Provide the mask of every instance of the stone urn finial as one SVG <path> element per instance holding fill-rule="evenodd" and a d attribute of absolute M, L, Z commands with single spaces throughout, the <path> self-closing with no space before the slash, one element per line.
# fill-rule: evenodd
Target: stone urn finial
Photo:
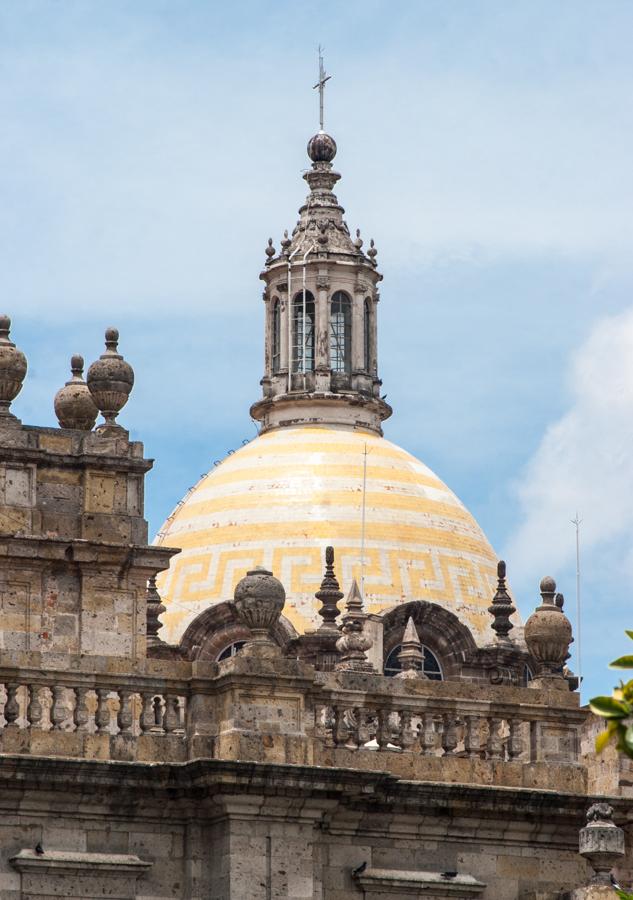
<path fill-rule="evenodd" d="M 609 803 L 599 802 L 591 806 L 587 813 L 587 824 L 579 833 L 579 852 L 589 863 L 595 872 L 590 884 L 611 886 L 610 872 L 614 866 L 625 854 L 625 842 L 623 830 L 615 825 L 612 818 L 613 810 Z"/>
<path fill-rule="evenodd" d="M 347 599 L 346 608 L 341 627 L 342 636 L 336 641 L 336 646 L 340 654 L 340 658 L 335 665 L 335 669 L 341 671 L 351 671 L 374 672 L 374 667 L 367 659 L 365 652 L 373 646 L 373 640 L 365 630 L 365 623 L 367 619 L 363 606 L 363 599 L 357 584 L 354 579 Z"/>
<path fill-rule="evenodd" d="M 500 560 L 497 565 L 498 585 L 490 607 L 488 607 L 488 611 L 493 618 L 491 626 L 495 632 L 498 641 L 509 641 L 508 635 L 510 631 L 514 626 L 509 617 L 516 612 L 506 586 L 506 561 Z"/>
<path fill-rule="evenodd" d="M 401 644 L 401 649 L 398 655 L 398 660 L 401 666 L 401 670 L 397 673 L 396 678 L 408 680 L 426 678 L 423 672 L 423 666 L 424 656 L 422 646 L 412 617 L 409 617 L 405 629 Z"/>
<path fill-rule="evenodd" d="M 19 420 L 10 412 L 11 403 L 20 392 L 27 372 L 27 361 L 25 355 L 9 338 L 11 319 L 5 315 L 0 315 L 0 424 L 20 424 Z"/>
<path fill-rule="evenodd" d="M 366 657 L 365 652 L 373 646 L 373 641 L 364 630 L 364 618 L 348 617 L 342 626 L 342 636 L 338 639 L 336 646 L 340 654 L 340 659 L 335 666 L 336 671 L 350 671 L 373 672 L 374 668 Z"/>
<path fill-rule="evenodd" d="M 97 428 L 97 432 L 104 433 L 114 429 L 123 431 L 122 427 L 116 422 L 116 417 L 126 403 L 134 383 L 134 373 L 132 368 L 118 351 L 119 331 L 115 328 L 107 328 L 105 334 L 106 351 L 89 367 L 86 380 L 91 394 L 99 410 L 104 417 L 105 423 Z"/>
<path fill-rule="evenodd" d="M 56 394 L 54 400 L 54 408 L 60 427 L 85 431 L 90 431 L 94 427 L 98 414 L 98 410 L 87 385 L 83 378 L 84 360 L 81 355 L 73 355 L 71 359 L 71 369 L 72 377 Z"/>
<path fill-rule="evenodd" d="M 155 576 L 151 576 L 148 580 L 147 585 L 146 598 L 147 602 L 146 611 L 146 642 L 148 647 L 152 647 L 164 643 L 158 635 L 159 630 L 164 626 L 159 617 L 167 610 L 163 604 L 157 589 Z"/>
<path fill-rule="evenodd" d="M 573 641 L 571 624 L 556 601 L 556 582 L 549 575 L 541 580 L 540 587 L 542 602 L 527 620 L 524 632 L 527 647 L 537 664 L 536 678 L 530 683 L 531 687 L 540 688 L 546 686 L 559 689 L 567 689 L 563 673 L 563 665 L 568 656 L 569 645 Z"/>
<path fill-rule="evenodd" d="M 318 632 L 338 632 L 336 620 L 340 613 L 338 603 L 344 596 L 334 572 L 334 547 L 328 546 L 325 553 L 326 569 L 319 591 L 314 595 L 322 604 L 319 614 L 323 620 Z"/>
<path fill-rule="evenodd" d="M 280 656 L 281 651 L 271 637 L 271 633 L 278 621 L 285 602 L 285 591 L 281 582 L 269 571 L 261 566 L 247 572 L 246 576 L 240 580 L 235 589 L 234 598 L 230 605 L 239 621 L 251 631 L 252 637 L 242 652 L 243 656 L 268 657 Z"/>

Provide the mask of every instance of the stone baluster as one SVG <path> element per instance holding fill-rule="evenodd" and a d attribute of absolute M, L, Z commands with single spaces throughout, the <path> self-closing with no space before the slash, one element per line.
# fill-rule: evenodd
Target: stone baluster
<path fill-rule="evenodd" d="M 40 700 L 40 691 L 41 689 L 39 685 L 34 684 L 29 687 L 29 698 L 26 713 L 27 724 L 32 728 L 41 729 L 42 723 L 43 710 Z"/>
<path fill-rule="evenodd" d="M 523 724 L 520 719 L 508 719 L 509 733 L 506 744 L 508 757 L 511 760 L 516 759 L 522 755 L 524 751 Z"/>
<path fill-rule="evenodd" d="M 476 758 L 481 757 L 482 753 L 481 740 L 481 720 L 479 716 L 473 714 L 465 716 L 465 728 L 464 747 L 466 755 L 471 758 Z"/>
<path fill-rule="evenodd" d="M 434 717 L 432 713 L 424 713 L 422 717 L 422 724 L 420 732 L 420 747 L 423 755 L 434 755 L 436 744 L 436 737 Z"/>
<path fill-rule="evenodd" d="M 377 712 L 377 725 L 376 740 L 380 751 L 388 749 L 388 745 L 390 742 L 391 735 L 390 720 L 390 712 L 383 708 L 379 708 Z"/>
<path fill-rule="evenodd" d="M 356 711 L 357 714 L 358 728 L 357 732 L 358 736 L 358 746 L 361 748 L 371 740 L 374 732 L 372 725 L 372 716 L 365 708 L 358 708 Z"/>
<path fill-rule="evenodd" d="M 6 694 L 6 700 L 4 710 L 4 715 L 7 728 L 18 728 L 17 722 L 20 712 L 17 696 L 19 685 L 14 683 L 5 684 Z"/>
<path fill-rule="evenodd" d="M 335 746 L 333 737 L 336 719 L 335 715 L 335 711 L 333 707 L 328 705 L 324 707 L 323 720 L 323 725 L 325 733 L 325 738 L 326 746 L 331 747 Z"/>
<path fill-rule="evenodd" d="M 333 732 L 333 738 L 335 747 L 340 747 L 345 745 L 349 735 L 349 728 L 345 721 L 345 707 L 341 705 L 336 705 L 334 709 L 335 718 Z"/>
<path fill-rule="evenodd" d="M 163 721 L 164 730 L 168 733 L 173 733 L 180 725 L 180 719 L 178 705 L 178 697 L 172 694 L 165 694 L 165 709 Z"/>
<path fill-rule="evenodd" d="M 141 693 L 140 731 L 144 734 L 151 731 L 155 724 L 154 699 L 154 693 L 145 691 Z"/>
<path fill-rule="evenodd" d="M 163 702 L 161 696 L 155 695 L 153 699 L 154 724 L 152 726 L 151 731 L 157 733 L 164 733 L 164 725 Z"/>
<path fill-rule="evenodd" d="M 458 742 L 457 737 L 457 728 L 459 721 L 453 713 L 446 713 L 442 715 L 442 733 L 441 738 L 442 748 L 445 755 L 450 755 L 454 753 Z"/>
<path fill-rule="evenodd" d="M 51 690 L 52 692 L 52 704 L 50 714 L 52 728 L 57 731 L 62 730 L 62 726 L 67 716 L 67 710 L 64 704 L 64 687 L 60 685 L 54 685 Z"/>
<path fill-rule="evenodd" d="M 500 732 L 501 730 L 501 719 L 494 717 L 487 718 L 488 726 L 488 737 L 486 749 L 486 758 L 493 760 L 500 760 L 502 757 L 503 743 Z"/>
<path fill-rule="evenodd" d="M 111 712 L 108 704 L 109 690 L 102 688 L 96 688 L 97 700 L 97 709 L 95 715 L 95 722 L 98 733 L 108 733 L 111 719 Z"/>
<path fill-rule="evenodd" d="M 117 723 L 120 733 L 125 734 L 132 734 L 133 719 L 131 699 L 132 699 L 132 692 L 128 690 L 118 690 L 119 704 L 119 708 L 117 712 Z"/>
<path fill-rule="evenodd" d="M 399 724 L 397 741 L 403 751 L 408 751 L 412 749 L 417 742 L 417 733 L 412 726 L 412 713 L 406 710 L 400 710 L 398 714 L 399 718 Z"/>
<path fill-rule="evenodd" d="M 84 732 L 88 731 L 89 713 L 87 702 L 88 688 L 83 686 L 74 688 L 75 702 L 73 713 L 73 721 L 77 732 Z"/>

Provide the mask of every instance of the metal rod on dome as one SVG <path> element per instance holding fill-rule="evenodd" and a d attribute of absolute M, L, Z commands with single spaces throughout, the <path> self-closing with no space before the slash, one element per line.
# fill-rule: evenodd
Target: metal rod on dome
<path fill-rule="evenodd" d="M 360 584 L 360 590 L 361 596 L 364 601 L 364 583 L 365 561 L 365 537 L 366 515 L 366 491 L 367 469 L 367 445 L 365 442 L 363 454 L 363 471 L 362 494 L 361 529 L 361 561 Z"/>
<path fill-rule="evenodd" d="M 324 67 L 322 54 L 323 48 L 319 45 L 318 49 L 319 59 L 319 81 L 315 84 L 313 89 L 319 89 L 320 128 L 320 132 L 324 132 L 324 89 L 325 83 L 333 76 L 326 75 Z"/>
<path fill-rule="evenodd" d="M 576 538 L 576 634 L 578 671 L 579 685 L 582 685 L 582 667 L 581 644 L 581 595 L 580 572 L 580 525 L 582 521 L 579 516 L 577 511 L 575 517 L 571 522 L 575 526 Z"/>

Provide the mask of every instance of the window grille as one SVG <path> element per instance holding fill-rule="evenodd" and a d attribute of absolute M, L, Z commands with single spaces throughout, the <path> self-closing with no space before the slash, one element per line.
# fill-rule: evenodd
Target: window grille
<path fill-rule="evenodd" d="M 235 656 L 245 645 L 246 641 L 242 640 L 232 642 L 218 654 L 216 661 L 218 662 Z"/>
<path fill-rule="evenodd" d="M 351 370 L 351 301 L 347 294 L 338 290 L 332 297 L 330 315 L 330 364 L 333 372 L 345 373 L 349 374 Z"/>
<path fill-rule="evenodd" d="M 427 647 L 422 645 L 423 657 L 423 665 L 422 672 L 431 680 L 443 681 L 443 673 L 439 661 L 433 652 Z M 403 645 L 397 645 L 389 654 L 385 662 L 384 673 L 387 676 L 392 676 L 401 671 L 401 665 L 398 658 Z"/>
<path fill-rule="evenodd" d="M 314 296 L 306 290 L 305 297 L 305 316 L 304 312 L 304 303 L 303 292 L 298 293 L 295 297 L 293 303 L 293 372 L 300 373 L 304 371 L 309 372 L 314 371 L 314 341 L 315 309 Z"/>

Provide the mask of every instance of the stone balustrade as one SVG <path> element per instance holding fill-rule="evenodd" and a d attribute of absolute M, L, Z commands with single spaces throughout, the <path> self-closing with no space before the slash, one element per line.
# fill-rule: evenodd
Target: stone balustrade
<path fill-rule="evenodd" d="M 92 687 L 86 684 L 68 684 L 68 679 L 54 677 L 49 680 L 25 681 L 21 678 L 3 683 L 0 698 L 2 712 L 1 729 L 53 731 L 127 735 L 184 733 L 185 697 L 174 692 L 158 693 L 148 685 L 145 690 L 136 684 L 132 689 L 106 683 Z"/>
<path fill-rule="evenodd" d="M 376 751 L 381 754 L 380 768 L 414 777 L 515 784 L 548 782 L 548 771 L 567 769 L 574 784 L 584 775 L 579 762 L 579 734 L 586 715 L 571 692 L 556 695 L 556 706 L 546 691 L 491 685 L 483 700 L 479 686 L 471 683 L 392 679 L 373 674 L 317 671 L 296 659 L 255 659 L 241 654 L 220 664 L 145 660 L 132 671 L 113 671 L 110 662 L 104 672 L 60 668 L 47 671 L 27 666 L 0 666 L 0 752 L 90 758 L 183 761 L 198 757 L 371 768 L 376 766 Z"/>

